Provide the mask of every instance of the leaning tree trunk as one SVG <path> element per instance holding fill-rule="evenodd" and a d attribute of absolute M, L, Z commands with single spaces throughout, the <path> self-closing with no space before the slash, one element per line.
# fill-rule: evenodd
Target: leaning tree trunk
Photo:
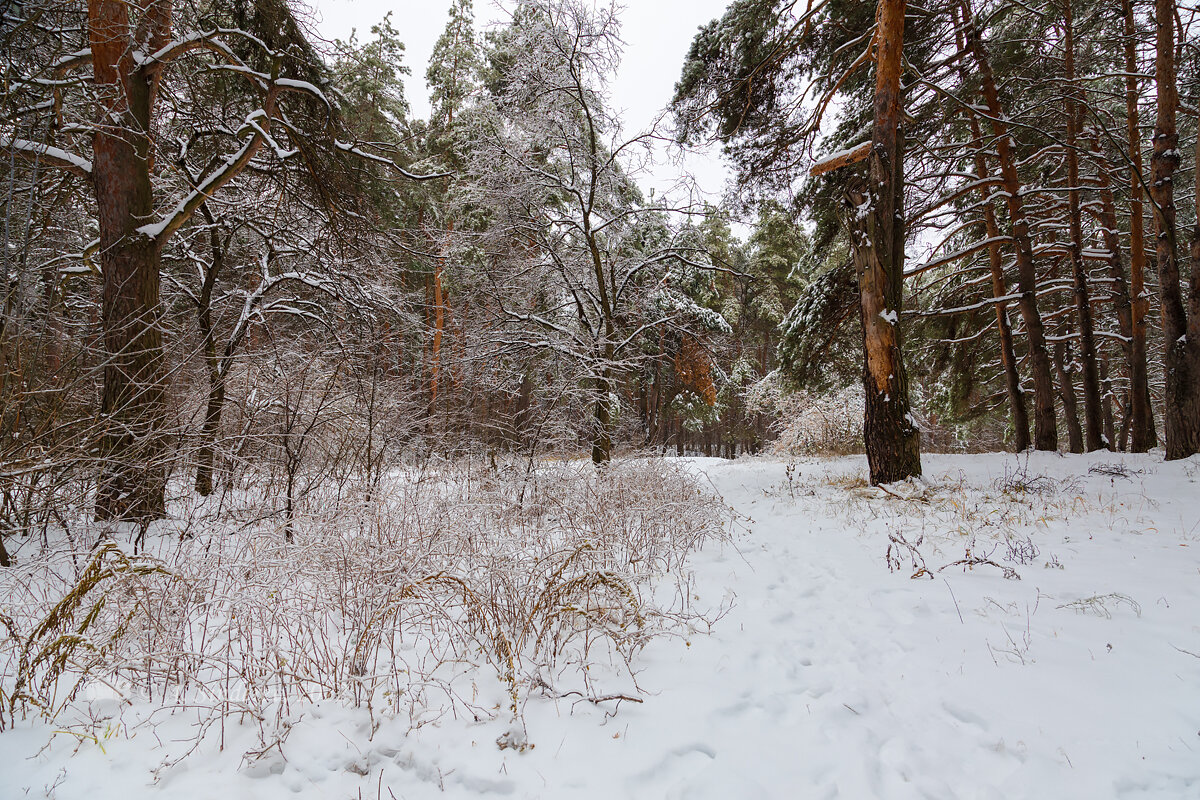
<path fill-rule="evenodd" d="M 991 185 L 981 187 L 986 237 L 989 241 L 988 248 L 989 264 L 1001 350 L 1001 359 L 1010 409 L 1011 421 L 1014 433 L 1013 446 L 1018 453 L 1030 448 L 1029 421 L 1024 392 L 1021 386 L 1012 334 L 1005 297 L 1007 292 L 1000 247 L 1000 231 L 991 200 Z M 970 116 L 970 122 L 976 148 L 974 159 L 977 174 L 981 181 L 987 176 L 987 166 L 982 150 L 983 143 L 980 129 L 976 117 Z"/>
<path fill-rule="evenodd" d="M 135 63 L 127 4 L 116 0 L 90 0 L 88 7 L 89 34 L 100 116 L 94 137 L 93 183 L 98 207 L 100 258 L 103 276 L 102 315 L 105 348 L 104 387 L 101 408 L 102 428 L 99 452 L 102 462 L 95 507 L 96 519 L 148 521 L 165 514 L 165 390 L 159 292 L 160 249 L 157 242 L 137 229 L 153 217 L 149 136 L 155 76 Z M 157 38 L 165 38 L 165 31 L 157 31 Z"/>
<path fill-rule="evenodd" d="M 979 189 L 983 215 L 998 332 L 1000 341 L 1000 353 L 1013 430 L 1013 447 L 1017 453 L 1030 448 L 1029 420 L 1026 400 L 1019 373 L 1006 297 L 1008 292 L 1000 246 L 1001 233 L 992 200 L 993 184 L 984 182 L 989 176 L 981 128 L 976 114 L 967 114 L 972 138 L 973 158 L 976 174 L 981 184 Z M 959 51 L 965 51 L 961 25 L 956 25 L 956 44 Z M 959 74 L 965 85 L 969 76 L 965 60 L 959 60 Z"/>
<path fill-rule="evenodd" d="M 1151 197 L 1155 210 L 1157 253 L 1164 345 L 1165 393 L 1165 439 L 1167 460 L 1185 458 L 1200 451 L 1200 295 L 1200 263 L 1193 266 L 1190 319 L 1184 305 L 1178 256 L 1175 206 L 1172 179 L 1179 161 L 1179 136 L 1176 126 L 1177 93 L 1174 42 L 1174 1 L 1156 0 L 1157 41 L 1156 46 L 1157 117 L 1152 158 Z"/>
<path fill-rule="evenodd" d="M 1068 192 L 1068 210 L 1070 235 L 1069 250 L 1073 279 L 1077 321 L 1079 329 L 1079 354 L 1081 363 L 1086 431 L 1086 448 L 1088 452 L 1111 447 L 1111 442 L 1106 442 L 1103 430 L 1103 414 L 1096 348 L 1087 277 L 1082 255 L 1083 241 L 1079 179 L 1078 141 L 1080 93 L 1076 84 L 1074 62 L 1074 38 L 1072 0 L 1064 0 L 1064 68 L 1067 97 L 1065 103 L 1067 144 L 1066 149 Z"/>
<path fill-rule="evenodd" d="M 1016 166 L 1016 159 L 987 50 L 972 18 L 969 3 L 964 0 L 962 6 L 964 29 L 968 47 L 975 59 L 995 140 L 1015 248 L 1020 296 L 1018 304 L 1026 332 L 1034 391 L 1034 446 L 1039 450 L 1057 450 L 1057 436 L 1053 381 L 1043 322 L 1036 301 L 1037 279 L 1029 228 L 1021 193 L 1022 188 Z"/>
<path fill-rule="evenodd" d="M 846 190 L 847 214 L 860 293 L 860 316 L 863 329 L 865 410 L 864 436 L 872 484 L 889 483 L 922 474 L 919 433 L 910 412 L 908 380 L 902 356 L 900 324 L 904 259 L 903 188 L 903 149 L 900 128 L 902 55 L 906 0 L 880 0 L 878 19 L 879 26 L 872 144 L 867 166 L 867 186 L 852 180 Z"/>

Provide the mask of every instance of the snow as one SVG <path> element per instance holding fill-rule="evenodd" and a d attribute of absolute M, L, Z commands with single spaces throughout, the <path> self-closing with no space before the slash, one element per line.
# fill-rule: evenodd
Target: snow
<path fill-rule="evenodd" d="M 0 149 L 11 149 L 16 151 L 44 156 L 69 165 L 86 173 L 92 173 L 92 161 L 57 147 L 21 139 L 0 135 Z"/>
<path fill-rule="evenodd" d="M 91 56 L 91 48 L 89 47 L 74 52 L 60 58 L 51 64 L 51 69 L 56 70 L 71 64 L 76 61 L 82 59 L 87 58 Z"/>
<path fill-rule="evenodd" d="M 274 81 L 278 86 L 306 93 L 313 95 L 323 102 L 326 106 L 332 108 L 332 105 L 324 93 L 315 85 L 310 82 L 296 79 L 283 78 L 279 78 Z"/>
<path fill-rule="evenodd" d="M 865 148 L 870 147 L 871 143 L 869 141 L 859 143 L 849 148 L 844 149 L 832 152 L 816 160 L 811 168 L 814 170 L 818 170 L 834 162 L 852 157 Z"/>
<path fill-rule="evenodd" d="M 147 708 L 125 707 L 117 692 L 95 689 L 76 704 L 103 722 L 94 738 L 71 736 L 48 724 L 24 722 L 0 735 L 0 757 L 10 795 L 108 800 L 161 793 L 176 798 L 394 797 L 710 798 L 1200 798 L 1200 519 L 1195 502 L 1200 461 L 1102 453 L 1085 456 L 1034 455 L 924 456 L 926 482 L 867 488 L 863 457 L 803 461 L 694 459 L 688 462 L 745 520 L 737 546 L 710 547 L 695 558 L 695 593 L 712 604 L 734 595 L 735 607 L 709 634 L 655 641 L 636 664 L 643 702 L 531 698 L 517 727 L 501 716 L 480 722 L 446 717 L 411 731 L 399 721 L 330 703 L 291 704 L 287 740 L 262 748 L 256 724 L 230 717 L 181 762 L 197 732 L 188 709 L 161 710 L 148 722 Z"/>

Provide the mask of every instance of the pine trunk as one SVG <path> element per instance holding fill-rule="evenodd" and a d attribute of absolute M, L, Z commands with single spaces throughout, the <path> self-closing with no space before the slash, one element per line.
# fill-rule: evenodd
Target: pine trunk
<path fill-rule="evenodd" d="M 1068 448 L 1071 453 L 1084 453 L 1083 430 L 1079 420 L 1077 399 L 1067 345 L 1064 341 L 1057 341 L 1054 346 L 1054 361 L 1059 383 L 1059 393 L 1063 408 L 1063 412 L 1068 434 Z"/>
<path fill-rule="evenodd" d="M 164 441 L 165 383 L 160 315 L 160 252 L 158 243 L 136 229 L 153 218 L 149 136 L 154 77 L 134 64 L 127 5 L 117 0 L 90 0 L 88 6 L 89 33 L 100 116 L 93 142 L 93 182 L 99 212 L 100 258 L 103 276 L 102 321 L 105 348 L 104 383 L 101 412 L 104 425 L 99 450 L 102 461 L 95 508 L 98 520 L 149 521 L 165 514 L 166 447 Z"/>
<path fill-rule="evenodd" d="M 1138 108 L 1138 71 L 1136 27 L 1132 0 L 1122 0 L 1125 27 L 1124 31 L 1125 77 L 1128 148 L 1130 163 L 1130 293 L 1131 297 L 1130 362 L 1130 451 L 1143 453 L 1158 443 L 1150 397 L 1147 364 L 1146 319 L 1148 304 L 1144 281 L 1145 261 L 1143 194 L 1143 169 Z"/>
<path fill-rule="evenodd" d="M 999 238 L 1001 234 L 990 198 L 991 186 L 981 187 L 986 236 L 990 241 L 988 246 L 989 264 L 1001 351 L 1001 358 L 1010 410 L 1011 422 L 1014 431 L 1013 446 L 1015 451 L 1021 452 L 1030 448 L 1028 411 L 1018 369 L 1006 302 L 1001 299 L 1007 295 Z M 985 158 L 981 150 L 983 146 L 981 132 L 976 118 L 972 116 L 970 122 L 976 149 L 974 158 L 977 176 L 982 179 L 988 175 Z"/>
<path fill-rule="evenodd" d="M 1153 414 L 1151 409 L 1146 364 L 1144 312 L 1141 318 L 1141 351 L 1134 345 L 1137 339 L 1135 322 L 1137 301 L 1131 294 L 1120 243 L 1118 217 L 1115 197 L 1109 176 L 1112 171 L 1097 137 L 1092 139 L 1091 157 L 1098 167 L 1101 230 L 1105 248 L 1108 252 L 1109 274 L 1112 286 L 1111 292 L 1130 383 L 1125 417 L 1128 421 L 1120 435 L 1120 449 L 1124 451 L 1132 428 L 1140 427 L 1141 441 L 1153 446 L 1155 435 Z M 1141 284 L 1144 274 L 1144 251 L 1136 271 Z M 1140 223 L 1137 229 L 1136 241 L 1143 247 Z M 1133 452 L 1145 452 L 1147 445 L 1142 443 L 1141 449 L 1133 448 Z M 1140 415 L 1140 426 L 1134 426 L 1135 413 Z M 1135 397 L 1140 398 L 1140 403 L 1134 403 Z M 1137 205 L 1140 214 L 1140 200 Z"/>
<path fill-rule="evenodd" d="M 1067 96 L 1065 105 L 1067 142 L 1066 152 L 1068 189 L 1068 211 L 1070 236 L 1069 249 L 1073 280 L 1077 322 L 1079 329 L 1079 353 L 1082 369 L 1085 423 L 1086 427 L 1086 450 L 1090 452 L 1110 446 L 1103 433 L 1103 415 L 1095 340 L 1087 277 L 1082 255 L 1083 241 L 1079 180 L 1078 135 L 1081 98 L 1076 82 L 1074 63 L 1074 40 L 1072 0 L 1064 0 L 1064 65 Z"/>
<path fill-rule="evenodd" d="M 1157 115 L 1152 163 L 1151 197 L 1154 207 L 1164 349 L 1165 389 L 1165 439 L 1167 460 L 1182 459 L 1200 451 L 1200 300 L 1197 291 L 1200 287 L 1200 263 L 1193 263 L 1191 301 L 1193 312 L 1190 319 L 1184 304 L 1178 256 L 1176 214 L 1172 178 L 1179 162 L 1179 136 L 1176 126 L 1177 94 L 1174 31 L 1174 3 L 1170 0 L 1156 0 L 1156 57 Z"/>
<path fill-rule="evenodd" d="M 848 213 L 860 294 L 860 316 L 863 328 L 865 409 L 864 436 L 872 484 L 889 483 L 921 474 L 919 434 L 910 412 L 908 380 L 902 356 L 900 324 L 904 259 L 903 152 L 900 128 L 902 54 L 906 0 L 880 0 L 874 121 L 866 187 L 856 186 L 853 180 L 847 189 Z"/>
<path fill-rule="evenodd" d="M 1016 166 L 1016 160 L 987 51 L 972 18 L 969 4 L 964 0 L 962 7 L 967 45 L 976 61 L 997 149 L 1015 248 L 1020 296 L 1018 303 L 1028 342 L 1030 364 L 1034 387 L 1034 447 L 1039 450 L 1056 450 L 1058 446 L 1054 397 L 1054 385 L 1043 323 L 1036 301 L 1037 277 L 1029 229 L 1021 193 L 1022 188 Z"/>

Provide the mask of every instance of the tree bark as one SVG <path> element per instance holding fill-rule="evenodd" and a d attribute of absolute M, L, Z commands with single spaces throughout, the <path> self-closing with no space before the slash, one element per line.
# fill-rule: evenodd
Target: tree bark
<path fill-rule="evenodd" d="M 99 450 L 102 462 L 95 507 L 97 520 L 149 521 L 165 514 L 166 447 L 164 441 L 165 383 L 160 315 L 160 248 L 158 242 L 136 230 L 153 217 L 149 135 L 156 78 L 134 62 L 128 6 L 119 0 L 88 0 L 88 22 L 94 77 L 98 92 L 98 119 L 93 142 L 93 182 L 99 212 L 100 258 L 103 276 L 102 317 L 106 355 L 101 413 L 103 425 Z M 155 30 L 151 41 L 166 41 L 167 30 Z"/>
<path fill-rule="evenodd" d="M 442 279 L 445 261 L 445 251 L 449 246 L 449 242 L 454 230 L 453 219 L 447 222 L 446 237 L 443 247 L 443 254 L 438 259 L 433 277 L 434 331 L 432 346 L 431 368 L 430 405 L 431 413 L 436 410 L 439 389 L 441 360 L 441 346 L 445 324 L 444 292 Z"/>
<path fill-rule="evenodd" d="M 211 263 L 205 276 L 197 303 L 197 319 L 202 339 L 203 356 L 209 382 L 209 393 L 197 457 L 195 489 L 202 497 L 211 495 L 214 488 L 213 480 L 215 457 L 215 445 L 225 398 L 225 383 L 220 357 L 217 351 L 211 306 L 213 289 L 224 266 L 224 251 L 219 234 L 207 206 L 202 206 L 201 210 L 209 226 Z"/>
<path fill-rule="evenodd" d="M 1110 443 L 1116 443 L 1116 438 L 1113 405 L 1113 389 L 1109 374 L 1108 360 L 1103 358 L 1100 361 L 1100 377 L 1102 389 L 1102 398 L 1103 420 L 1105 436 Z"/>
<path fill-rule="evenodd" d="M 1148 305 L 1144 281 L 1145 261 L 1143 194 L 1143 168 L 1138 107 L 1139 96 L 1136 27 L 1132 0 L 1122 0 L 1124 19 L 1124 45 L 1128 154 L 1130 161 L 1130 282 L 1131 316 L 1129 365 L 1131 382 L 1129 403 L 1131 410 L 1130 451 L 1143 453 L 1157 444 L 1157 436 L 1150 398 L 1147 363 L 1146 320 Z"/>
<path fill-rule="evenodd" d="M 1013 430 L 1013 447 L 1016 452 L 1021 452 L 1030 448 L 1029 421 L 1025 397 L 1020 381 L 1006 301 L 999 299 L 1007 295 L 999 238 L 1000 230 L 990 197 L 991 187 L 985 186 L 980 189 L 983 208 L 986 235 L 990 242 L 988 246 L 989 263 L 997 323 L 1001 347 L 1001 360 L 1003 368 Z M 972 115 L 969 119 L 976 149 L 974 157 L 976 173 L 981 180 L 988 175 L 986 161 L 982 151 L 982 136 L 977 119 Z"/>
<path fill-rule="evenodd" d="M 1072 8 L 1072 0 L 1063 0 L 1064 52 L 1064 66 L 1066 89 L 1066 151 L 1068 190 L 1068 210 L 1070 237 L 1069 250 L 1073 279 L 1077 322 L 1079 329 L 1079 354 L 1082 367 L 1082 376 L 1086 430 L 1086 450 L 1090 452 L 1112 446 L 1103 434 L 1103 417 L 1094 330 L 1086 272 L 1082 256 L 1083 239 L 1079 181 L 1078 141 L 1080 94 L 1076 81 L 1074 62 L 1074 34 Z"/>
<path fill-rule="evenodd" d="M 1127 427 L 1133 429 L 1134 413 L 1141 414 L 1140 423 L 1142 443 L 1141 449 L 1132 448 L 1133 452 L 1144 452 L 1155 443 L 1155 427 L 1150 401 L 1146 365 L 1144 313 L 1141 318 L 1141 350 L 1136 349 L 1135 306 L 1137 302 L 1131 295 L 1121 248 L 1115 198 L 1109 175 L 1113 172 L 1102 150 L 1097 136 L 1092 139 L 1091 157 L 1098 167 L 1099 196 L 1101 201 L 1099 214 L 1104 245 L 1108 253 L 1109 274 L 1112 282 L 1112 297 L 1130 382 L 1127 405 Z M 1124 451 L 1130 431 L 1123 429 L 1120 436 L 1119 448 Z M 1144 279 L 1144 251 L 1137 271 L 1139 282 Z M 1139 224 L 1136 238 L 1143 248 L 1141 228 Z M 1134 403 L 1135 392 L 1140 398 L 1140 403 Z M 1141 213 L 1141 204 L 1139 199 L 1137 213 Z"/>
<path fill-rule="evenodd" d="M 612 426 L 613 421 L 611 405 L 611 384 L 612 378 L 610 370 L 605 368 L 596 380 L 595 391 L 596 395 L 595 399 L 592 441 L 592 460 L 597 466 L 610 462 L 612 455 Z"/>
<path fill-rule="evenodd" d="M 980 192 L 984 218 L 985 235 L 989 241 L 988 248 L 989 264 L 1001 351 L 1001 362 L 1004 374 L 1013 431 L 1013 447 L 1016 452 L 1027 450 L 1031 445 L 1027 407 L 1018 369 L 1007 304 L 1003 299 L 1008 293 L 999 241 L 1001 234 L 991 196 L 992 186 L 980 186 Z M 981 181 L 989 176 L 982 133 L 977 117 L 973 113 L 967 115 L 975 151 L 973 157 L 976 174 Z M 959 72 L 965 84 L 968 76 L 965 61 L 959 60 Z M 960 25 L 956 35 L 956 42 L 959 52 L 965 49 Z"/>
<path fill-rule="evenodd" d="M 1054 345 L 1054 361 L 1059 383 L 1059 393 L 1062 404 L 1068 435 L 1068 448 L 1071 453 L 1084 453 L 1083 431 L 1078 414 L 1078 406 L 1066 342 L 1057 340 Z"/>
<path fill-rule="evenodd" d="M 865 410 L 864 435 L 872 484 L 889 483 L 921 474 L 920 439 L 910 411 L 908 381 L 903 359 L 900 325 L 905 235 L 903 216 L 903 146 L 900 128 L 902 57 L 906 0 L 879 0 L 873 132 L 866 187 L 853 178 L 846 187 L 847 215 L 860 293 L 860 317 L 863 329 Z"/>
<path fill-rule="evenodd" d="M 1054 386 L 1043 324 L 1036 302 L 1037 277 L 1028 225 L 1021 194 L 1021 184 L 1017 170 L 1015 157 L 989 58 L 980 33 L 973 20 L 969 4 L 964 0 L 962 7 L 967 45 L 976 61 L 998 153 L 1013 237 L 1018 271 L 1018 285 L 1021 295 L 1018 303 L 1028 340 L 1030 365 L 1034 386 L 1034 446 L 1039 450 L 1056 450 L 1058 445 L 1054 399 Z"/>
<path fill-rule="evenodd" d="M 1200 451 L 1200 295 L 1200 262 L 1193 265 L 1190 318 L 1183 299 L 1178 254 L 1173 175 L 1179 162 L 1179 136 L 1176 126 L 1177 94 L 1174 31 L 1174 0 L 1156 0 L 1156 59 L 1157 111 L 1151 178 L 1151 199 L 1154 205 L 1157 259 L 1164 341 L 1165 397 L 1165 440 L 1167 461 L 1185 458 Z"/>

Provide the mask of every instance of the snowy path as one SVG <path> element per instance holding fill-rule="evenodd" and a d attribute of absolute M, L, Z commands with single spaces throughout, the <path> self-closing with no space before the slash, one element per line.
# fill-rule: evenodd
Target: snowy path
<path fill-rule="evenodd" d="M 713 604 L 729 588 L 737 604 L 710 636 L 656 642 L 645 651 L 639 683 L 650 695 L 641 706 L 624 702 L 614 718 L 586 703 L 530 701 L 525 714 L 532 750 L 520 754 L 495 747 L 503 724 L 448 721 L 408 735 L 387 723 L 368 741 L 364 719 L 340 708 L 319 708 L 292 731 L 283 753 L 239 770 L 237 732 L 224 754 L 198 754 L 164 773 L 156 787 L 179 797 L 520 797 L 577 798 L 1200 798 L 1200 656 L 1200 620 L 1200 465 L 1116 456 L 1034 458 L 1029 470 L 1059 480 L 1057 493 L 1044 502 L 1003 505 L 992 483 L 1018 462 L 999 456 L 925 458 L 935 491 L 927 503 L 906 502 L 843 486 L 837 476 L 862 471 L 859 459 L 804 463 L 790 490 L 783 462 L 698 462 L 728 502 L 750 520 L 737 548 L 711 549 L 697 558 L 697 591 Z M 66 744 L 22 764 L 20 783 L 35 797 L 58 779 L 55 797 L 128 798 L 148 791 L 148 771 L 164 759 L 149 735 L 81 749 L 73 759 Z M 931 570 L 964 557 L 971 529 L 978 534 L 975 554 L 1002 558 L 989 543 L 1006 531 L 1028 537 L 1040 552 L 1009 581 L 991 566 L 946 568 L 933 579 L 911 578 L 912 566 L 889 573 L 884 558 L 890 531 L 913 543 L 924 530 L 922 554 Z M 37 730 L 0 735 L 0 764 L 34 752 Z M 1131 476 L 1068 480 L 1096 463 L 1124 463 Z M 0 786 L 3 797 L 25 795 Z"/>

